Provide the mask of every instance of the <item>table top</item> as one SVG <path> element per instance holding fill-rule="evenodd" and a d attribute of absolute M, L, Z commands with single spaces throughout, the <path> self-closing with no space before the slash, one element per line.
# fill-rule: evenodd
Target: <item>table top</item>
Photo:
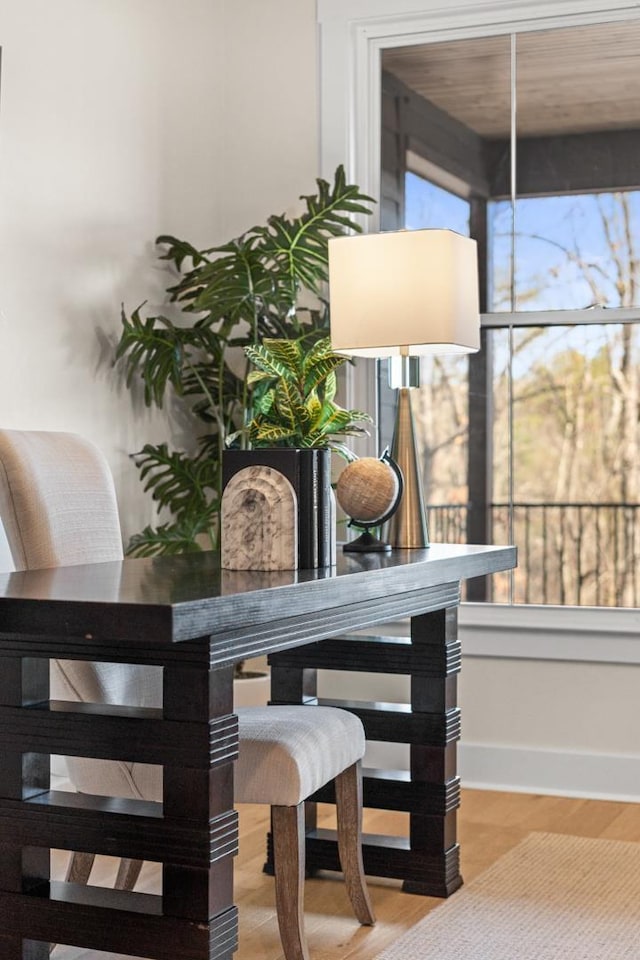
<path fill-rule="evenodd" d="M 389 554 L 340 554 L 337 566 L 322 569 L 268 572 L 222 570 L 214 552 L 155 558 L 126 558 L 121 561 L 0 574 L 0 636 L 21 634 L 83 637 L 90 641 L 100 635 L 114 641 L 153 635 L 155 645 L 188 641 L 213 634 L 234 635 L 261 624 L 303 619 L 323 611 L 389 604 L 390 620 L 395 616 L 391 599 L 422 595 L 445 584 L 515 567 L 515 547 L 434 544 L 426 550 L 395 550 Z"/>

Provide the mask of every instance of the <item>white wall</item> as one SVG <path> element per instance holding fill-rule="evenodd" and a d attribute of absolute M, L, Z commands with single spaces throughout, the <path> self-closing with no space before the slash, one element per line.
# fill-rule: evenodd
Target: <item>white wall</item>
<path fill-rule="evenodd" d="M 225 99 L 223 152 L 225 157 L 227 185 L 225 192 L 224 233 L 233 237 L 256 223 L 263 222 L 268 215 L 296 209 L 298 196 L 315 192 L 315 179 L 318 174 L 318 93 L 317 36 L 315 0 L 223 0 L 227 90 Z"/>
<path fill-rule="evenodd" d="M 167 439 L 167 416 L 136 407 L 109 364 L 118 337 L 120 303 L 130 310 L 146 299 L 157 310 L 169 278 L 156 256 L 153 241 L 159 233 L 174 233 L 202 246 L 220 242 L 293 203 L 300 192 L 312 192 L 317 168 L 315 13 L 313 1 L 201 0 L 5 0 L 0 11 L 0 43 L 3 49 L 0 118 L 0 422 L 5 428 L 74 430 L 93 438 L 107 454 L 116 478 L 125 538 L 154 517 L 128 456 L 145 442 Z"/>

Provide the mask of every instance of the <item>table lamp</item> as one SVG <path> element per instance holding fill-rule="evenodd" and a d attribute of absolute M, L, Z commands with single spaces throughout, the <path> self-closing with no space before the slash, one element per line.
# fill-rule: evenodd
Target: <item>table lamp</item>
<path fill-rule="evenodd" d="M 389 385 L 399 390 L 396 419 L 391 454 L 404 475 L 404 492 L 400 506 L 389 522 L 386 537 L 394 548 L 423 548 L 429 546 L 423 491 L 409 389 L 420 385 L 419 358 L 424 355 L 469 353 L 479 350 L 480 342 L 477 253 L 477 242 L 447 229 L 420 229 L 333 238 L 329 241 L 329 277 L 331 340 L 334 351 L 347 355 L 374 358 L 389 358 Z"/>

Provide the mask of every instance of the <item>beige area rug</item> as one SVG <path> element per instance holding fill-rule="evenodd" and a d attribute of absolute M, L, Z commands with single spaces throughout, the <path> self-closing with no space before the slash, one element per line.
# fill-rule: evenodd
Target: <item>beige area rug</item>
<path fill-rule="evenodd" d="M 533 833 L 490 868 L 439 906 L 379 956 L 377 960 L 640 960 L 640 844 L 542 833 Z"/>

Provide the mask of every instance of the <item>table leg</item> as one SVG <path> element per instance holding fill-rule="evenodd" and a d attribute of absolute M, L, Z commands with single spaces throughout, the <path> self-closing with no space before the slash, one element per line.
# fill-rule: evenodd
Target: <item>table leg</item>
<path fill-rule="evenodd" d="M 289 650 L 270 656 L 273 701 L 290 703 L 315 702 L 350 710 L 362 719 L 368 740 L 409 744 L 410 771 L 363 769 L 364 807 L 409 812 L 409 835 L 405 838 L 367 834 L 363 837 L 363 857 L 366 874 L 402 879 L 405 891 L 444 898 L 461 886 L 455 816 L 460 800 L 456 747 L 460 732 L 460 716 L 457 704 L 457 676 L 461 663 L 461 650 L 457 635 L 457 601 L 411 618 L 411 638 L 350 634 Z M 396 674 L 410 676 L 410 703 L 396 704 L 337 699 L 315 699 L 315 671 L 319 669 Z M 307 832 L 307 863 L 310 870 L 339 869 L 337 845 L 330 831 L 315 830 L 313 824 Z M 325 786 L 314 797 L 314 801 L 336 802 L 332 785 Z M 453 601 L 459 598 L 458 584 L 448 587 Z"/>
<path fill-rule="evenodd" d="M 456 820 L 459 803 L 459 781 L 457 775 L 457 742 L 460 732 L 460 721 L 457 703 L 457 675 L 460 669 L 461 651 L 457 635 L 457 607 L 452 607 L 411 618 L 411 641 L 415 656 L 424 666 L 424 673 L 411 675 L 411 713 L 432 718 L 435 735 L 429 744 L 412 743 L 410 747 L 411 782 L 438 789 L 441 797 L 440 808 L 422 812 L 414 809 L 410 813 L 409 839 L 411 852 L 423 858 L 430 875 L 423 880 L 405 880 L 403 887 L 405 891 L 418 894 L 448 896 L 462 884 L 459 868 L 459 850 L 456 833 Z"/>
<path fill-rule="evenodd" d="M 163 810 L 165 819 L 171 823 L 185 821 L 193 827 L 194 822 L 202 829 L 197 861 L 190 865 L 163 862 L 163 915 L 191 920 L 208 928 L 208 943 L 202 960 L 229 960 L 237 947 L 237 912 L 233 900 L 233 857 L 237 854 L 238 834 L 237 815 L 233 806 L 233 762 L 237 755 L 238 742 L 237 719 L 233 714 L 233 667 L 211 670 L 203 666 L 179 666 L 164 667 L 164 718 L 192 725 L 194 742 L 199 745 L 197 766 L 164 765 L 163 778 Z"/>
<path fill-rule="evenodd" d="M 27 847 L 12 841 L 11 823 L 6 832 L 0 839 L 0 891 L 17 894 L 34 891 L 39 887 L 48 888 L 50 865 L 49 848 Z M 0 752 L 0 798 L 12 801 L 21 801 L 49 790 L 50 771 L 49 756 L 4 748 Z M 21 707 L 48 700 L 49 694 L 49 661 L 26 658 L 6 658 L 0 665 L 0 705 L 6 707 Z M 49 943 L 24 940 L 18 933 L 5 934 L 0 944 L 2 958 L 9 960 L 49 960 Z"/>
<path fill-rule="evenodd" d="M 233 808 L 233 762 L 237 754 L 237 720 L 232 711 L 232 667 L 210 672 L 208 640 L 194 645 L 187 666 L 177 666 L 174 658 L 164 667 L 164 711 L 129 707 L 115 710 L 95 704 L 71 705 L 49 703 L 47 661 L 2 657 L 0 682 L 0 958 L 8 960 L 48 960 L 50 942 L 165 960 L 231 960 L 237 944 L 237 912 L 233 904 L 232 858 L 237 851 L 237 816 Z M 68 746 L 76 755 L 97 757 L 161 764 L 164 770 L 164 806 L 132 800 L 105 801 L 98 797 L 49 791 L 49 753 L 64 754 Z M 164 897 L 49 880 L 49 849 L 56 848 L 162 862 L 164 876 Z"/>

